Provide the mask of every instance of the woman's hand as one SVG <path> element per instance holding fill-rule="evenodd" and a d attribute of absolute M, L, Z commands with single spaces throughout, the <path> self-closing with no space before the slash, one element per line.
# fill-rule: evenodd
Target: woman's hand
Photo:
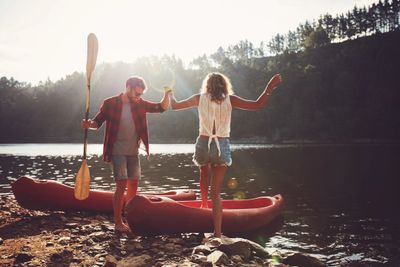
<path fill-rule="evenodd" d="M 271 94 L 275 89 L 282 81 L 281 75 L 279 74 L 275 74 L 270 80 L 267 85 L 266 89 L 266 93 L 269 94 Z"/>

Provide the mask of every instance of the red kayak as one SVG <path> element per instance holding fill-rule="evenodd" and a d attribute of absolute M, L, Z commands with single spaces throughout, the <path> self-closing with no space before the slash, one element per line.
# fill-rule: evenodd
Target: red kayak
<path fill-rule="evenodd" d="M 114 192 L 106 191 L 91 190 L 87 199 L 83 200 L 77 200 L 74 196 L 74 188 L 52 180 L 39 180 L 23 176 L 12 184 L 12 189 L 16 199 L 21 206 L 27 209 L 39 210 L 80 211 L 88 211 L 113 212 L 112 199 Z M 192 200 L 196 199 L 195 191 L 187 190 L 179 189 L 181 190 L 175 190 L 163 192 L 140 192 L 138 193 L 150 196 L 161 196 L 176 200 Z"/>
<path fill-rule="evenodd" d="M 126 217 L 130 227 L 136 233 L 140 235 L 151 235 L 181 233 L 191 233 L 189 232 L 204 233 L 213 232 L 212 209 L 208 209 L 200 208 L 201 200 L 185 201 L 174 201 L 164 197 L 146 196 L 137 196 L 128 202 L 125 209 L 127 213 Z M 231 235 L 250 233 L 261 228 L 266 226 L 281 214 L 283 207 L 283 199 L 281 195 L 277 195 L 272 197 L 264 196 L 252 199 L 236 200 L 222 200 L 223 209 L 222 230 L 224 234 Z M 211 200 L 208 205 L 211 207 Z"/>

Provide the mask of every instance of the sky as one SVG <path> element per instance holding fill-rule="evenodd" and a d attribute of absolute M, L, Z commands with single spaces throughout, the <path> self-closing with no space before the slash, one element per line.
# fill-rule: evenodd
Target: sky
<path fill-rule="evenodd" d="M 89 33 L 95 33 L 99 41 L 98 63 L 123 61 L 130 63 L 138 57 L 156 55 L 175 55 L 187 63 L 192 59 L 205 54 L 212 54 L 220 47 L 226 48 L 237 43 L 241 40 L 248 40 L 258 47 L 261 41 L 267 42 L 278 33 L 285 34 L 307 20 L 311 21 L 326 13 L 334 16 L 352 10 L 354 6 L 370 6 L 376 0 L 216 0 L 47 0 L 0 0 L 0 77 L 11 78 L 34 85 L 48 79 L 56 81 L 76 71 L 84 72 L 86 67 L 87 37 Z"/>

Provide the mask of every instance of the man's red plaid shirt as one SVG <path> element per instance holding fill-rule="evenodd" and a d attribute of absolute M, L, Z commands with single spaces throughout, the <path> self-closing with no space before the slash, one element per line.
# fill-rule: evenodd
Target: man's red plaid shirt
<path fill-rule="evenodd" d="M 121 116 L 123 103 L 122 102 L 122 94 L 109 98 L 104 101 L 98 113 L 93 120 L 96 121 L 99 127 L 103 124 L 104 120 L 106 123 L 103 152 L 103 160 L 107 162 L 111 162 L 112 149 L 117 137 Z M 145 147 L 147 155 L 149 155 L 149 140 L 147 122 L 146 113 L 160 113 L 164 111 L 160 103 L 155 103 L 141 99 L 136 102 L 130 102 L 131 112 L 132 116 L 138 136 L 138 142 L 142 141 Z"/>

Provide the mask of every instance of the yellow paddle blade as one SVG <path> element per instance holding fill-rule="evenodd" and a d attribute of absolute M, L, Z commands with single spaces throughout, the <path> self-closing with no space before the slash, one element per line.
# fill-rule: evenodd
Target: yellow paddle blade
<path fill-rule="evenodd" d="M 89 196 L 90 186 L 90 173 L 89 168 L 87 164 L 87 160 L 85 159 L 84 159 L 76 177 L 74 194 L 75 198 L 79 200 L 83 200 L 87 198 Z"/>

